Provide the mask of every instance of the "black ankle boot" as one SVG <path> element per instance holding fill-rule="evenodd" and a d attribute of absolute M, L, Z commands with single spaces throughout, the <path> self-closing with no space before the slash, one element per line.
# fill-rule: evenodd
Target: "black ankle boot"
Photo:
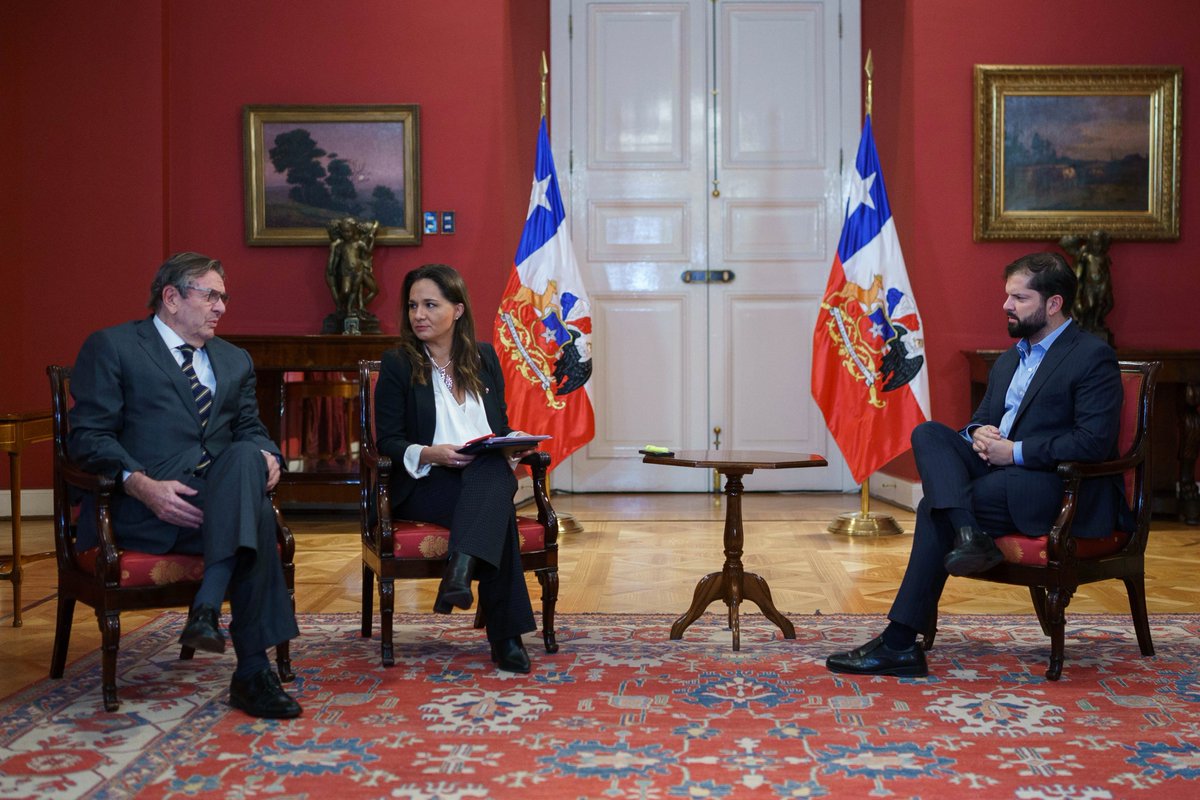
<path fill-rule="evenodd" d="M 440 614 L 450 614 L 453 607 L 469 609 L 474 601 L 470 585 L 477 563 L 477 558 L 464 553 L 455 552 L 450 554 L 444 574 L 440 584 L 434 606 L 434 612 Z"/>
<path fill-rule="evenodd" d="M 498 668 L 505 671 L 527 674 L 531 671 L 531 663 L 527 652 L 520 637 L 512 637 L 491 643 L 491 658 Z"/>

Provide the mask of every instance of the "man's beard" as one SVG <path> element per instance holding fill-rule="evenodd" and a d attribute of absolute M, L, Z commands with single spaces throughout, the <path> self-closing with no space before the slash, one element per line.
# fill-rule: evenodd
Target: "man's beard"
<path fill-rule="evenodd" d="M 1011 337 L 1019 339 L 1031 337 L 1041 331 L 1047 325 L 1047 315 L 1044 303 L 1039 309 L 1023 320 L 1011 316 L 1008 321 L 1008 332 Z"/>

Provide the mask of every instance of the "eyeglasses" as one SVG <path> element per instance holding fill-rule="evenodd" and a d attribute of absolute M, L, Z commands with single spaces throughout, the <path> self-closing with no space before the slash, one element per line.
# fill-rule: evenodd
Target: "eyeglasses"
<path fill-rule="evenodd" d="M 219 290 L 201 287 L 190 284 L 184 287 L 187 290 L 199 292 L 202 300 L 212 306 L 219 301 L 227 305 L 229 298 L 228 293 L 217 291 Z"/>

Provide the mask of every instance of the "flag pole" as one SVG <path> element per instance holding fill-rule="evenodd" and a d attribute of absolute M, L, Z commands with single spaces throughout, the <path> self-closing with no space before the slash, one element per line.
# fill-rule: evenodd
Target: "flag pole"
<path fill-rule="evenodd" d="M 828 532 L 853 536 L 876 536 L 901 534 L 902 530 L 893 517 L 885 514 L 872 514 L 870 510 L 869 476 L 863 480 L 861 487 L 861 511 L 842 514 L 827 526 Z M 873 96 L 873 53 L 869 49 L 864 68 L 867 79 L 865 102 L 865 111 L 867 116 L 871 116 Z"/>
<path fill-rule="evenodd" d="M 541 117 L 545 119 L 547 112 L 547 94 L 548 66 L 545 51 L 541 52 L 541 73 L 540 96 L 540 109 Z"/>
<path fill-rule="evenodd" d="M 542 119 L 546 119 L 547 109 L 547 87 L 549 70 L 545 50 L 541 54 L 540 79 L 540 114 Z M 583 532 L 584 528 L 572 514 L 563 512 L 557 512 L 558 528 L 558 534 L 578 533 Z M 548 499 L 553 492 L 551 485 L 551 470 L 546 477 L 546 493 Z"/>

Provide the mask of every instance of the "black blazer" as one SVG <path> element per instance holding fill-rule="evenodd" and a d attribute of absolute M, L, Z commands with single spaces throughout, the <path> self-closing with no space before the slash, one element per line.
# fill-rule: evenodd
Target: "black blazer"
<path fill-rule="evenodd" d="M 1094 462 L 1116 457 L 1123 389 L 1115 352 L 1103 341 L 1072 323 L 1048 349 L 1023 399 L 1008 435 L 1013 442 L 1021 441 L 1024 465 L 1003 467 L 1010 513 L 1021 532 L 1043 536 L 1060 509 L 1064 484 L 1055 471 L 1061 461 Z M 1083 481 L 1073 528 L 1080 537 L 1102 537 L 1112 532 L 1115 522 L 1123 531 L 1132 529 L 1132 516 L 1124 500 L 1120 477 L 1106 477 Z M 1000 356 L 991 370 L 985 395 L 971 421 L 972 425 L 1000 425 L 1004 412 L 1005 394 L 1021 360 L 1015 345 Z"/>
<path fill-rule="evenodd" d="M 391 505 L 398 505 L 410 495 L 418 481 L 409 474 L 402 464 L 405 452 L 411 444 L 431 445 L 436 425 L 436 409 L 432 384 L 427 380 L 424 385 L 412 381 L 412 367 L 406 355 L 398 348 L 384 353 L 374 399 L 376 444 L 379 453 L 392 458 L 393 466 L 389 491 Z M 482 401 L 492 433 L 503 436 L 513 431 L 508 422 L 504 392 L 504 380 L 498 357 L 490 344 L 479 342 L 478 347 L 481 359 L 480 377 L 484 387 Z"/>
<path fill-rule="evenodd" d="M 203 426 L 187 378 L 149 317 L 94 332 L 83 345 L 72 369 L 69 452 L 85 469 L 120 479 L 122 471 L 145 471 L 152 479 L 188 482 L 205 449 L 215 458 L 234 442 L 251 441 L 261 450 L 280 456 L 259 417 L 252 360 L 247 352 L 217 337 L 204 345 L 218 385 L 207 427 Z M 118 494 L 113 505 L 114 524 L 123 546 L 148 552 L 169 552 L 180 530 L 157 519 L 143 504 L 131 497 Z M 84 549 L 94 543 L 94 524 L 87 513 L 80 517 L 79 546 Z"/>

